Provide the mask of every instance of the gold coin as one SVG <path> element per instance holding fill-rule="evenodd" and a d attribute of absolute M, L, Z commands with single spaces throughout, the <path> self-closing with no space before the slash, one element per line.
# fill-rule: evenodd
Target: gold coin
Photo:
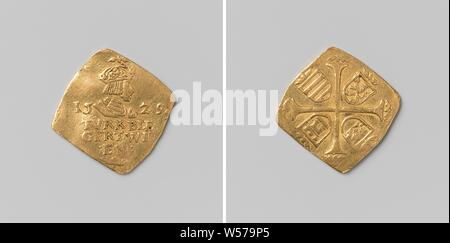
<path fill-rule="evenodd" d="M 386 81 L 371 69 L 353 56 L 337 48 L 330 48 L 298 75 L 288 88 L 281 102 L 278 112 L 278 125 L 300 144 L 316 156 L 341 173 L 346 173 L 353 168 L 379 144 L 387 132 L 400 107 L 400 96 Z"/>
<path fill-rule="evenodd" d="M 153 149 L 164 130 L 174 103 L 171 99 L 171 90 L 152 74 L 125 57 L 109 49 L 105 49 L 95 53 L 77 73 L 69 84 L 55 114 L 52 127 L 57 133 L 81 150 L 104 165 L 120 174 L 126 174 L 133 170 Z"/>

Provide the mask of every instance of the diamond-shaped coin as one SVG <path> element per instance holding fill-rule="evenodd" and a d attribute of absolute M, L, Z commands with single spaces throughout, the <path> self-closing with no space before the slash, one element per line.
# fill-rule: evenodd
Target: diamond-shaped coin
<path fill-rule="evenodd" d="M 52 127 L 56 132 L 75 146 L 96 160 L 120 174 L 130 173 L 153 149 L 164 130 L 174 103 L 171 97 L 171 90 L 152 74 L 125 57 L 109 49 L 105 49 L 94 54 L 75 75 L 73 79 L 69 84 L 55 114 Z"/>
<path fill-rule="evenodd" d="M 353 168 L 378 145 L 388 131 L 400 107 L 400 96 L 386 81 L 371 69 L 353 56 L 337 48 L 330 48 L 298 75 L 288 88 L 281 102 L 278 112 L 278 125 L 305 148 L 332 167 L 340 172 L 345 173 Z"/>

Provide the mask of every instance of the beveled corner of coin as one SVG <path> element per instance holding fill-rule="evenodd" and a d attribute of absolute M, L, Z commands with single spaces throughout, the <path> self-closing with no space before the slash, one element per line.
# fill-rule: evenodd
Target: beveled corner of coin
<path fill-rule="evenodd" d="M 97 52 L 88 60 L 76 74 L 68 86 L 58 107 L 51 127 L 60 135 L 82 151 L 109 168 L 120 174 L 126 174 L 131 171 L 152 151 L 164 130 L 174 103 L 171 99 L 171 90 L 152 74 L 130 60 L 116 52 L 108 49 L 104 49 Z"/>
<path fill-rule="evenodd" d="M 383 78 L 366 65 L 351 55 L 337 48 L 332 47 L 327 50 L 318 58 L 297 76 L 289 86 L 280 104 L 278 112 L 278 125 L 305 148 L 333 168 L 342 173 L 348 172 L 353 168 L 379 144 L 388 131 L 400 108 L 400 96 Z"/>

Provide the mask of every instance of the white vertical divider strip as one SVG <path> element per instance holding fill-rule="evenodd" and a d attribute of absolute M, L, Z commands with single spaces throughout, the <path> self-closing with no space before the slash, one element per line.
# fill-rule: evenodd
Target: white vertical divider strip
<path fill-rule="evenodd" d="M 225 223 L 227 222 L 227 0 L 222 0 L 222 54 L 222 96 L 223 102 L 222 106 L 223 110 L 222 121 L 222 140 L 223 145 L 222 156 L 223 154 L 222 163 L 222 222 Z"/>

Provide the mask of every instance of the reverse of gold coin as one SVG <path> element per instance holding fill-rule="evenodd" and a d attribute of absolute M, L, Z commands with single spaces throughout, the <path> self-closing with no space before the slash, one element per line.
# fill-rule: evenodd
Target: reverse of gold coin
<path fill-rule="evenodd" d="M 125 174 L 131 171 L 152 151 L 164 130 L 174 103 L 171 97 L 171 90 L 152 74 L 125 57 L 109 49 L 105 49 L 94 54 L 74 77 L 68 86 L 56 112 L 52 125 L 53 129 L 64 138 L 91 157 L 120 174 Z"/>
<path fill-rule="evenodd" d="M 278 112 L 278 125 L 304 147 L 316 156 L 341 173 L 346 173 L 353 168 L 379 144 L 388 131 L 400 107 L 400 96 L 387 82 L 371 69 L 353 56 L 337 48 L 329 48 L 316 60 L 297 76 L 293 82 L 288 88 L 281 102 Z"/>

